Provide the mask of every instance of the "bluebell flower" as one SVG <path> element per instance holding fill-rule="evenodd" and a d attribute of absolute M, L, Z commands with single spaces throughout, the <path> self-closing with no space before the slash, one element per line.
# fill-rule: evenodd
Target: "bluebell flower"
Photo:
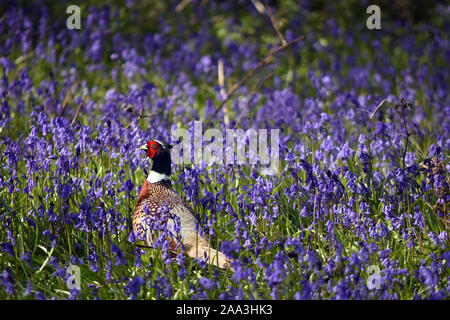
<path fill-rule="evenodd" d="M 15 294 L 14 284 L 14 280 L 13 275 L 11 271 L 7 266 L 0 275 L 0 280 L 1 280 L 0 284 L 4 287 L 6 293 L 13 295 Z"/>
<path fill-rule="evenodd" d="M 233 247 L 231 242 L 224 240 L 226 241 L 222 241 L 221 244 L 220 250 L 225 254 L 230 257 L 233 250 Z"/>
<path fill-rule="evenodd" d="M 136 299 L 137 296 L 141 289 L 141 288 L 144 284 L 145 283 L 143 278 L 139 276 L 135 276 L 132 280 L 131 279 L 125 287 L 126 294 L 132 298 L 132 299 Z"/>
<path fill-rule="evenodd" d="M 207 290 L 212 290 L 214 289 L 216 285 L 214 281 L 213 280 L 206 277 L 203 277 L 199 279 L 199 283 Z"/>
<path fill-rule="evenodd" d="M 35 295 L 35 299 L 38 300 L 47 300 L 46 296 L 41 292 L 43 291 L 37 291 Z"/>
<path fill-rule="evenodd" d="M 6 253 L 11 257 L 14 257 L 14 250 L 12 245 L 8 242 L 3 242 L 1 245 L 1 250 Z"/>
<path fill-rule="evenodd" d="M 448 269 L 450 266 L 450 251 L 448 251 L 444 252 L 441 256 L 441 259 L 444 260 L 445 260 L 445 265 Z"/>

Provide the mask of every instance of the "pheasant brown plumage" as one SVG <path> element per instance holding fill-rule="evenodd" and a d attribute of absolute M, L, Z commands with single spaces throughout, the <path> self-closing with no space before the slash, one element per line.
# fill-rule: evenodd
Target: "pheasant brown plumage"
<path fill-rule="evenodd" d="M 155 234 L 147 220 L 152 216 L 160 214 L 160 209 L 164 207 L 168 209 L 170 213 L 178 217 L 180 225 L 180 237 L 186 254 L 192 258 L 197 258 L 207 256 L 208 258 L 207 262 L 223 268 L 229 267 L 229 261 L 223 253 L 210 247 L 209 241 L 200 235 L 196 229 L 197 218 L 195 213 L 191 207 L 176 192 L 173 188 L 169 179 L 170 173 L 170 154 L 168 148 L 162 143 L 156 140 L 151 140 L 146 145 L 141 147 L 153 161 L 153 165 L 151 173 L 142 186 L 133 215 L 133 230 L 137 238 L 146 241 L 149 246 L 153 246 L 153 242 L 155 238 Z M 179 243 L 178 239 L 171 238 L 170 241 L 173 251 Z M 173 219 L 167 219 L 167 227 L 173 229 L 174 222 Z"/>

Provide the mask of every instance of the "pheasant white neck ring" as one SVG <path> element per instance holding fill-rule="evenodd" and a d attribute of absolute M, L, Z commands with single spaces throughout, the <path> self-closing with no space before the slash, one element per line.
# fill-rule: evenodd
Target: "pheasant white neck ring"
<path fill-rule="evenodd" d="M 150 183 L 155 183 L 159 182 L 163 180 L 168 180 L 170 179 L 168 175 L 151 170 L 147 178 L 147 181 Z"/>

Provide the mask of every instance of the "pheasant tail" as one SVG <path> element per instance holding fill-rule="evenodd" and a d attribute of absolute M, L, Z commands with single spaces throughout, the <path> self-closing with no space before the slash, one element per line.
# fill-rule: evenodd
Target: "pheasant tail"
<path fill-rule="evenodd" d="M 193 259 L 207 256 L 207 263 L 218 266 L 218 267 L 223 269 L 232 268 L 230 259 L 226 257 L 224 253 L 218 250 L 211 248 L 207 240 L 200 237 L 188 243 L 193 243 L 193 245 L 188 245 L 186 249 L 186 254 Z"/>

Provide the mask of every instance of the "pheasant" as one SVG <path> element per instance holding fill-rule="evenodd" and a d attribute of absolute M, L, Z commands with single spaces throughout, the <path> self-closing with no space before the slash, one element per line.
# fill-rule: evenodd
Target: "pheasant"
<path fill-rule="evenodd" d="M 223 252 L 211 248 L 209 241 L 204 237 L 199 235 L 195 228 L 197 220 L 195 213 L 188 203 L 179 196 L 173 188 L 170 181 L 171 169 L 171 159 L 170 150 L 172 146 L 168 144 L 166 145 L 158 140 L 150 140 L 147 144 L 138 148 L 145 151 L 147 155 L 153 162 L 151 170 L 141 189 L 133 215 L 133 229 L 134 233 L 138 239 L 145 240 L 149 246 L 152 246 L 155 238 L 155 231 L 148 222 L 149 216 L 154 215 L 160 215 L 161 209 L 166 208 L 172 214 L 179 218 L 179 231 L 180 237 L 171 237 L 170 244 L 174 251 L 180 240 L 185 249 L 184 251 L 190 258 L 208 257 L 206 262 L 224 269 L 230 267 L 230 260 L 225 256 Z M 169 227 L 174 225 L 174 220 L 169 217 L 166 225 Z"/>

